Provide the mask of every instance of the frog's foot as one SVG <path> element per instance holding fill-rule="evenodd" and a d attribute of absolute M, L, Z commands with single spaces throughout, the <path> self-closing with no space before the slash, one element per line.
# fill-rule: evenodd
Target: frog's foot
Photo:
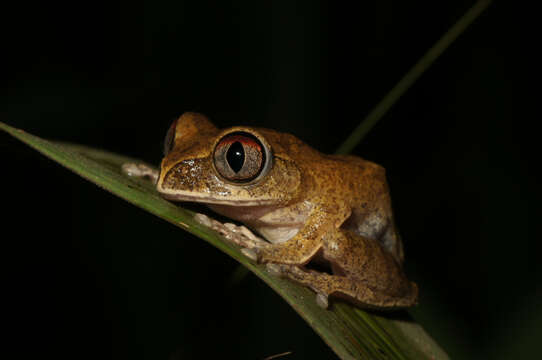
<path fill-rule="evenodd" d="M 316 303 L 323 308 L 327 308 L 329 304 L 328 297 L 333 294 L 363 307 L 373 308 L 390 309 L 409 307 L 417 304 L 418 289 L 415 283 L 411 283 L 412 289 L 409 294 L 404 295 L 392 294 L 383 289 L 378 289 L 368 286 L 361 281 L 344 276 L 332 275 L 312 270 L 308 270 L 296 265 L 272 264 L 268 264 L 267 269 L 271 274 L 276 275 L 290 279 L 313 290 L 316 294 Z"/>
<path fill-rule="evenodd" d="M 152 181 L 155 185 L 158 180 L 159 174 L 158 170 L 148 165 L 141 163 L 124 163 L 121 167 L 123 173 L 131 177 L 145 178 Z"/>
<path fill-rule="evenodd" d="M 266 263 L 266 269 L 269 274 L 273 276 L 288 278 L 308 287 L 317 293 L 315 299 L 317 305 L 324 309 L 329 307 L 328 293 L 329 289 L 318 285 L 318 282 L 313 282 L 318 273 L 314 271 L 306 272 L 296 265 L 292 265 L 271 263 Z"/>
<path fill-rule="evenodd" d="M 216 231 L 226 238 L 229 241 L 243 248 L 241 252 L 254 261 L 257 261 L 258 256 L 256 250 L 257 249 L 264 247 L 268 245 L 266 241 L 256 235 L 243 225 L 239 226 L 232 223 L 222 223 L 203 214 L 199 213 L 194 216 L 195 220 L 201 224 L 210 228 Z"/>

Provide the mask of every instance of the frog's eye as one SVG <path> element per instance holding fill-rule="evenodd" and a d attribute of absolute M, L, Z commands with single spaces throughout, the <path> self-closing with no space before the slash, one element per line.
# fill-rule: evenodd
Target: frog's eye
<path fill-rule="evenodd" d="M 173 121 L 168 130 L 166 136 L 164 140 L 164 144 L 163 149 L 164 156 L 167 156 L 170 151 L 172 150 L 174 143 L 176 128 L 177 123 L 178 119 L 177 119 Z"/>
<path fill-rule="evenodd" d="M 214 151 L 214 163 L 217 170 L 221 176 L 230 181 L 242 183 L 250 182 L 259 176 L 263 172 L 267 165 L 267 158 L 266 154 L 267 150 L 264 146 L 261 141 L 251 134 L 244 132 L 234 132 L 223 137 L 217 144 Z"/>

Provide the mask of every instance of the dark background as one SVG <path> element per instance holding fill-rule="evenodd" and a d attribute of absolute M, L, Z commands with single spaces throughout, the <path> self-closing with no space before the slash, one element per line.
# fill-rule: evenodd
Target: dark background
<path fill-rule="evenodd" d="M 202 111 L 221 127 L 239 124 L 270 127 L 295 134 L 319 150 L 332 153 L 379 100 L 435 41 L 469 8 L 471 1 L 382 1 L 357 4 L 308 1 L 238 1 L 118 2 L 35 2 L 3 7 L 0 13 L 1 69 L 0 120 L 46 138 L 84 144 L 159 163 L 162 141 L 170 121 L 185 111 Z M 529 358 L 541 339 L 541 269 L 537 266 L 540 252 L 540 189 L 533 169 L 537 163 L 537 133 L 527 129 L 523 80 L 529 79 L 529 48 L 520 47 L 517 15 L 499 2 L 482 15 L 448 50 L 353 152 L 387 168 L 397 220 L 406 245 L 407 273 L 421 286 L 421 304 L 410 312 L 453 358 Z M 288 350 L 295 353 L 288 358 L 334 358 L 332 351 L 277 295 L 251 275 L 235 286 L 227 282 L 238 264 L 206 243 L 117 198 L 73 174 L 6 135 L 0 134 L 2 161 L 2 306 L 3 349 L 22 359 L 55 355 L 57 359 L 136 359 L 227 358 L 259 359 Z"/>

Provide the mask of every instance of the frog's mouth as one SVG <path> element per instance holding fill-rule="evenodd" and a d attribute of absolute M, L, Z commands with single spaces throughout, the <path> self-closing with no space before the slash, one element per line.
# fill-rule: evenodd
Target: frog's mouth
<path fill-rule="evenodd" d="M 238 206 L 248 206 L 271 205 L 275 204 L 275 201 L 271 199 L 233 199 L 210 197 L 203 194 L 201 195 L 197 194 L 187 191 L 180 191 L 170 192 L 166 190 L 158 190 L 161 196 L 167 200 L 193 202 L 209 204 L 225 205 Z M 218 194 L 224 196 L 228 196 L 225 194 Z"/>

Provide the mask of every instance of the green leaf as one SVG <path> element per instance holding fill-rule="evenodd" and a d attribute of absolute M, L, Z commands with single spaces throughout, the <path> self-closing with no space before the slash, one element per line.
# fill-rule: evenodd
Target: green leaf
<path fill-rule="evenodd" d="M 135 159 L 83 146 L 49 141 L 40 138 L 0 122 L 0 128 L 43 154 L 104 189 L 195 235 L 216 247 L 242 264 L 271 287 L 293 307 L 298 313 L 342 359 L 448 359 L 447 355 L 443 351 L 420 326 L 411 320 L 405 311 L 378 314 L 369 313 L 345 303 L 333 302 L 330 310 L 325 310 L 316 305 L 314 293 L 288 280 L 270 276 L 262 265 L 255 264 L 241 254 L 238 248 L 225 241 L 220 235 L 193 220 L 194 213 L 177 206 L 161 198 L 149 181 L 127 177 L 121 171 L 121 165 L 126 162 L 141 162 Z"/>

